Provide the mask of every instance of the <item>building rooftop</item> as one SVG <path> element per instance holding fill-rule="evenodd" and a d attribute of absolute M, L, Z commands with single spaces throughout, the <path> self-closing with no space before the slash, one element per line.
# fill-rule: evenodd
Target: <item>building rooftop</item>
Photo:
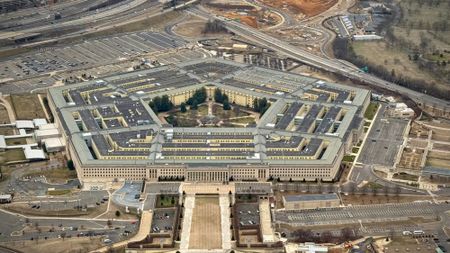
<path fill-rule="evenodd" d="M 174 65 L 168 65 L 105 77 L 100 80 L 95 80 L 58 87 L 54 87 L 49 90 L 49 97 L 55 105 L 65 133 L 71 140 L 82 163 L 87 164 L 114 164 L 118 165 L 133 164 L 216 164 L 223 167 L 229 164 L 329 164 L 333 163 L 345 140 L 345 134 L 352 130 L 351 122 L 370 95 L 369 91 L 318 80 L 314 78 L 261 68 L 219 59 L 200 59 L 181 63 Z M 180 128 L 171 126 L 162 121 L 149 106 L 147 102 L 157 96 L 184 94 L 190 94 L 198 88 L 214 86 L 226 91 L 248 96 L 250 107 L 254 98 L 266 98 L 271 105 L 255 126 L 243 128 L 224 127 Z M 316 100 L 302 99 L 301 95 L 309 92 L 325 99 Z"/>

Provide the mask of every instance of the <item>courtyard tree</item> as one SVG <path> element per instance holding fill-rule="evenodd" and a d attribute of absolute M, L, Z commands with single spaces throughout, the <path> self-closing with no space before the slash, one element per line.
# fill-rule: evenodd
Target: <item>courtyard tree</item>
<path fill-rule="evenodd" d="M 197 105 L 205 102 L 207 97 L 207 93 L 205 88 L 203 87 L 204 88 L 197 89 L 191 98 L 188 99 L 186 103 L 187 104 L 191 106 L 195 103 L 196 101 Z"/>
<path fill-rule="evenodd" d="M 69 170 L 74 170 L 75 168 L 74 164 L 72 160 L 68 160 L 67 162 L 67 166 Z"/>
<path fill-rule="evenodd" d="M 193 99 L 192 103 L 191 101 L 190 109 L 193 110 L 197 110 L 198 108 L 198 103 L 196 99 Z"/>
<path fill-rule="evenodd" d="M 222 103 L 223 101 L 223 95 L 222 91 L 218 88 L 216 88 L 214 92 L 214 101 L 218 103 Z"/>
<path fill-rule="evenodd" d="M 229 103 L 228 99 L 227 99 L 223 101 L 223 109 L 226 110 L 231 110 L 231 107 Z"/>
<path fill-rule="evenodd" d="M 181 112 L 184 113 L 187 111 L 186 105 L 183 101 L 183 103 L 181 103 L 180 108 Z"/>

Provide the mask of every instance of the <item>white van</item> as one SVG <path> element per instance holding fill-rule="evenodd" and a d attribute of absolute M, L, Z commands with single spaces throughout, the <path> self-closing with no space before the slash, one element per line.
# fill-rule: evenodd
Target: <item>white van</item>
<path fill-rule="evenodd" d="M 416 235 L 421 235 L 425 234 L 424 231 L 420 230 L 417 230 L 413 231 L 413 234 Z"/>

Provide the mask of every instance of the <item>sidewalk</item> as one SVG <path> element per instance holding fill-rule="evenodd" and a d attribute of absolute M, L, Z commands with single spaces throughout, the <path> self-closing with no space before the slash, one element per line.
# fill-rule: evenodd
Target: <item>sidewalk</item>
<path fill-rule="evenodd" d="M 231 245 L 230 218 L 229 197 L 228 195 L 220 195 L 219 199 L 221 218 L 222 242 L 222 249 L 231 249 Z"/>
<path fill-rule="evenodd" d="M 195 195 L 187 195 L 185 199 L 184 206 L 184 214 L 182 230 L 181 236 L 180 249 L 182 250 L 186 250 L 189 248 L 190 230 L 191 230 L 192 218 L 193 211 L 195 204 Z"/>

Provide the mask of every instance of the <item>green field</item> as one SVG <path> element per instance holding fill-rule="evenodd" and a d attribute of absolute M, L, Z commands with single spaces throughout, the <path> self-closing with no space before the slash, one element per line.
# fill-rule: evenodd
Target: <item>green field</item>
<path fill-rule="evenodd" d="M 158 195 L 156 202 L 156 207 L 159 208 L 164 208 L 173 207 L 177 205 L 178 203 L 178 197 L 173 195 L 170 196 L 166 195 Z"/>
<path fill-rule="evenodd" d="M 356 157 L 357 156 L 351 155 L 347 155 L 343 157 L 342 161 L 345 162 L 354 162 L 354 161 Z"/>
<path fill-rule="evenodd" d="M 69 189 L 62 189 L 60 190 L 52 190 L 48 191 L 48 193 L 46 194 L 53 196 L 67 195 L 67 194 L 71 193 L 71 190 Z"/>
<path fill-rule="evenodd" d="M 373 103 L 370 103 L 366 110 L 364 114 L 364 117 L 369 120 L 373 120 L 374 117 L 377 111 L 379 104 L 377 103 L 371 102 Z"/>

